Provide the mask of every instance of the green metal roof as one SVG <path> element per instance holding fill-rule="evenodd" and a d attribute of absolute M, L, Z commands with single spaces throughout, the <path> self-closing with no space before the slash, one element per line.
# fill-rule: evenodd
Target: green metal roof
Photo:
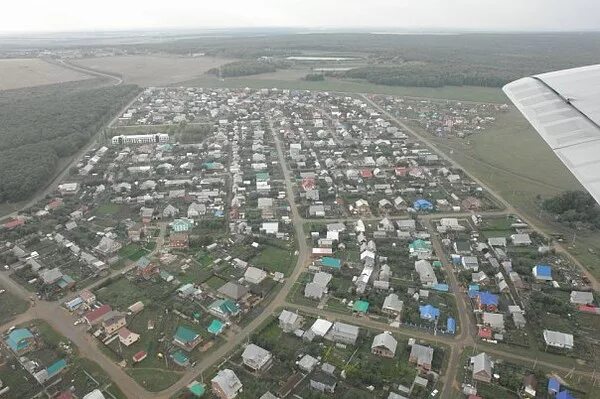
<path fill-rule="evenodd" d="M 220 334 L 224 328 L 224 324 L 219 320 L 218 319 L 214 319 L 211 323 L 207 329 L 209 333 L 216 335 Z"/>
<path fill-rule="evenodd" d="M 202 397 L 205 393 L 206 391 L 205 386 L 197 381 L 193 381 L 189 386 L 188 384 L 188 388 L 191 393 L 197 397 Z"/>
<path fill-rule="evenodd" d="M 199 334 L 192 330 L 188 328 L 183 326 L 179 326 L 176 331 L 175 336 L 177 340 L 185 343 L 194 341 L 199 335 Z"/>
<path fill-rule="evenodd" d="M 359 300 L 354 303 L 353 310 L 359 312 L 363 313 L 367 313 L 369 306 L 369 302 L 361 300 Z"/>

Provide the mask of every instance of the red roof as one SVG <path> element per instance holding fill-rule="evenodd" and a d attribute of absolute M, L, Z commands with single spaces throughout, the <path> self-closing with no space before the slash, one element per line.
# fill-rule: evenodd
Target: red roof
<path fill-rule="evenodd" d="M 55 209 L 61 206 L 63 202 L 62 199 L 55 199 L 50 202 L 49 201 L 48 205 L 47 205 L 49 209 Z"/>
<path fill-rule="evenodd" d="M 119 336 L 124 339 L 126 339 L 131 333 L 132 332 L 125 327 L 122 327 L 119 331 Z"/>
<path fill-rule="evenodd" d="M 369 169 L 362 169 L 360 173 L 362 178 L 368 178 L 373 177 L 373 174 L 371 170 Z"/>
<path fill-rule="evenodd" d="M 105 304 L 96 309 L 93 310 L 85 314 L 85 318 L 89 324 L 92 324 L 103 317 L 105 315 L 113 309 L 107 304 Z"/>
<path fill-rule="evenodd" d="M 593 313 L 600 313 L 600 309 L 597 307 L 589 305 L 580 305 L 578 308 L 578 310 L 582 312 Z"/>
<path fill-rule="evenodd" d="M 11 229 L 25 224 L 25 220 L 20 218 L 16 218 L 18 219 L 12 219 L 11 221 L 7 222 L 2 226 L 7 229 Z"/>
<path fill-rule="evenodd" d="M 315 189 L 316 185 L 315 180 L 313 177 L 304 177 L 302 181 L 302 186 L 305 191 L 311 190 Z"/>
<path fill-rule="evenodd" d="M 478 336 L 482 338 L 491 339 L 492 337 L 493 332 L 491 328 L 487 327 L 480 327 L 479 330 Z"/>
<path fill-rule="evenodd" d="M 75 396 L 73 395 L 71 391 L 64 391 L 55 398 L 56 399 L 75 399 Z"/>
<path fill-rule="evenodd" d="M 148 354 L 144 351 L 141 351 L 134 354 L 132 358 L 135 363 L 139 362 L 145 359 L 147 355 Z"/>

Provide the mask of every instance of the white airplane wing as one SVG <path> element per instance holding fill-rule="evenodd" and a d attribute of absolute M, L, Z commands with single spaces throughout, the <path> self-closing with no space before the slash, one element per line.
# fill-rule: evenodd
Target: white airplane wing
<path fill-rule="evenodd" d="M 502 88 L 513 103 L 539 133 L 560 159 L 596 200 L 600 204 L 600 65 L 584 67 L 547 73 L 521 79 L 508 84 Z"/>

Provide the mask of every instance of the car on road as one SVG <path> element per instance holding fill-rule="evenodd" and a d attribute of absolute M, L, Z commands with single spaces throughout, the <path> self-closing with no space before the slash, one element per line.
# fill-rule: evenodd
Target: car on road
<path fill-rule="evenodd" d="M 6 290 L 4 289 L 0 289 L 0 294 L 2 294 L 6 292 Z"/>
<path fill-rule="evenodd" d="M 432 394 L 429 396 L 434 397 L 438 394 L 439 390 L 438 389 L 434 389 L 431 393 Z"/>

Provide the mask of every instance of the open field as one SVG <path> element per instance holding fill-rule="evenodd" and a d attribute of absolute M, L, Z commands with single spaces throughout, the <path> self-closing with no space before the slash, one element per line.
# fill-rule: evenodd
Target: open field
<path fill-rule="evenodd" d="M 479 135 L 471 137 L 467 140 L 450 140 L 428 136 L 440 148 L 499 194 L 541 228 L 550 233 L 557 232 L 563 234 L 567 243 L 572 244 L 574 231 L 553 221 L 551 216 L 539 210 L 537 195 L 546 198 L 567 190 L 583 189 L 577 181 L 516 109 L 512 108 L 509 112 L 500 115 L 493 126 Z M 600 253 L 600 232 L 591 232 L 577 231 L 576 236 L 575 247 L 569 250 L 596 276 L 600 276 L 600 257 L 590 252 Z"/>
<path fill-rule="evenodd" d="M 7 291 L 0 294 L 0 324 L 6 323 L 19 314 L 24 312 L 29 308 L 29 304 L 12 293 Z M 4 287 L 0 284 L 0 290 L 4 291 Z"/>
<path fill-rule="evenodd" d="M 103 57 L 82 59 L 74 62 L 75 64 L 102 72 L 106 72 L 120 75 L 126 83 L 134 83 L 143 86 L 165 86 L 188 80 L 194 79 L 204 74 L 207 70 L 232 61 L 231 59 L 216 57 L 189 57 L 167 56 L 118 56 L 116 57 Z"/>
<path fill-rule="evenodd" d="M 178 83 L 177 86 L 216 87 L 222 87 L 235 88 L 240 87 L 261 88 L 300 89 L 324 91 L 332 91 L 381 94 L 402 96 L 447 99 L 456 100 L 504 103 L 508 101 L 500 89 L 496 88 L 465 86 L 461 87 L 449 86 L 436 88 L 426 87 L 411 87 L 378 85 L 359 80 L 351 80 L 328 78 L 324 81 L 307 81 L 300 79 L 311 71 L 307 68 L 306 70 L 293 69 L 289 70 L 282 70 L 272 73 L 247 77 L 238 77 L 221 80 L 213 76 L 206 75 L 190 80 Z"/>
<path fill-rule="evenodd" d="M 0 90 L 6 90 L 43 85 L 53 84 L 87 79 L 91 76 L 81 73 L 46 62 L 40 59 L 2 59 L 0 62 Z"/>

